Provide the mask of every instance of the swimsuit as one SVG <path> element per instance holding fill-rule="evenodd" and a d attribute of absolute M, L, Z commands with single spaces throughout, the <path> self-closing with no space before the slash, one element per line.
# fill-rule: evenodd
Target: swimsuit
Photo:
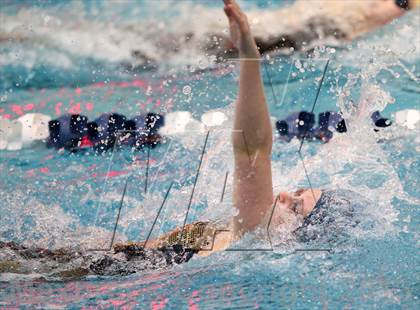
<path fill-rule="evenodd" d="M 78 278 L 89 275 L 126 275 L 139 272 L 165 269 L 173 265 L 187 262 L 201 249 L 210 248 L 210 244 L 215 232 L 215 227 L 207 222 L 197 222 L 185 225 L 184 229 L 180 228 L 150 242 L 154 248 L 144 248 L 145 242 L 135 243 L 131 242 L 115 245 L 112 251 L 79 251 L 72 249 L 63 249 L 53 250 L 31 247 L 26 247 L 13 242 L 0 242 L 0 273 L 13 273 L 30 274 L 35 270 L 39 273 L 48 275 L 48 277 L 65 279 Z"/>

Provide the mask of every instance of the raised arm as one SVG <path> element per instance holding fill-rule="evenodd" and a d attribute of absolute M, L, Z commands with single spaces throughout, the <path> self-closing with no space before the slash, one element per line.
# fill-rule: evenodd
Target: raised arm
<path fill-rule="evenodd" d="M 260 55 L 252 36 L 246 15 L 241 10 L 235 0 L 224 0 L 225 6 L 225 12 L 228 17 L 232 41 L 239 50 L 240 60 L 240 72 L 238 97 L 235 104 L 234 123 L 234 131 L 232 137 L 235 163 L 233 203 L 240 213 L 234 219 L 234 230 L 237 237 L 261 224 L 263 218 L 272 205 L 273 201 L 271 166 L 272 131 L 268 108 L 265 98 L 260 69 Z"/>

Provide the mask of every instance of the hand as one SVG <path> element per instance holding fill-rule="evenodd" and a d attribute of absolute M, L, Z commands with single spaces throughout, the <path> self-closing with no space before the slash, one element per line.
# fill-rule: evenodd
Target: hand
<path fill-rule="evenodd" d="M 224 0 L 225 7 L 224 8 L 225 13 L 228 18 L 229 22 L 230 34 L 232 42 L 239 51 L 241 57 L 257 58 L 261 57 L 259 53 L 254 40 L 252 36 L 250 28 L 247 17 L 242 11 L 238 5 L 235 0 Z"/>

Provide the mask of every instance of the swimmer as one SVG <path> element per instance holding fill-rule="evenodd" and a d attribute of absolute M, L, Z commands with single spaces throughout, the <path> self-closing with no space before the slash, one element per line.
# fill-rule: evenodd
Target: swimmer
<path fill-rule="evenodd" d="M 270 220 L 270 228 L 276 231 L 280 228 L 298 241 L 308 242 L 326 236 L 328 241 L 332 231 L 338 232 L 341 226 L 333 228 L 338 223 L 348 226 L 356 225 L 353 215 L 355 210 L 352 200 L 356 199 L 356 193 L 341 190 L 299 189 L 290 193 L 284 191 L 274 194 L 271 164 L 271 155 L 273 139 L 269 112 L 265 97 L 260 68 L 260 54 L 252 36 L 246 15 L 242 12 L 235 0 L 224 0 L 224 10 L 228 19 L 232 41 L 240 52 L 240 67 L 239 90 L 234 109 L 234 132 L 232 136 L 234 161 L 233 207 L 238 211 L 227 227 L 211 222 L 195 222 L 170 232 L 156 239 L 142 242 L 116 244 L 110 252 L 88 252 L 69 250 L 48 250 L 24 247 L 13 243 L 0 243 L 0 272 L 24 273 L 36 265 L 37 270 L 63 278 L 70 278 L 88 275 L 123 275 L 146 270 L 166 268 L 171 265 L 188 261 L 195 254 L 205 256 L 217 251 L 225 250 L 235 241 L 241 239 L 243 235 L 259 228 L 267 228 Z"/>
<path fill-rule="evenodd" d="M 245 233 L 254 231 L 259 228 L 267 227 L 268 221 L 271 216 L 271 227 L 282 227 L 292 235 L 299 230 L 299 241 L 304 239 L 305 227 L 311 226 L 311 219 L 317 219 L 313 224 L 323 222 L 321 215 L 331 211 L 338 216 L 340 210 L 348 215 L 354 212 L 351 197 L 357 197 L 356 193 L 349 193 L 345 190 L 300 189 L 290 193 L 284 191 L 274 194 L 271 165 L 271 156 L 273 139 L 271 122 L 263 84 L 261 74 L 260 54 L 253 38 L 247 17 L 242 11 L 235 0 L 224 0 L 224 10 L 229 22 L 230 36 L 231 41 L 239 51 L 239 85 L 238 96 L 234 105 L 234 121 L 232 139 L 234 157 L 233 206 L 238 212 L 232 219 L 228 227 L 221 227 L 217 223 L 205 222 L 192 223 L 188 228 L 180 228 L 155 240 L 135 244 L 139 247 L 153 249 L 165 248 L 169 246 L 179 246 L 197 251 L 198 255 L 207 255 L 212 252 L 226 249 L 235 241 L 240 239 Z M 116 250 L 121 251 L 132 246 L 122 244 L 114 246 Z M 334 220 L 329 219 L 329 224 L 333 224 Z"/>
<path fill-rule="evenodd" d="M 316 1 L 298 0 L 291 5 L 276 10 L 254 13 L 249 17 L 253 22 L 254 38 L 261 54 L 279 50 L 288 51 L 312 50 L 314 44 L 319 45 L 319 41 L 329 44 L 346 43 L 366 33 L 386 25 L 405 14 L 408 10 L 412 10 L 420 5 L 420 0 L 370 0 L 366 1 L 354 0 L 332 0 Z M 224 47 L 218 57 L 233 56 L 237 54 L 237 50 L 226 37 L 221 34 L 217 36 Z M 211 45 L 208 50 L 220 47 Z"/>

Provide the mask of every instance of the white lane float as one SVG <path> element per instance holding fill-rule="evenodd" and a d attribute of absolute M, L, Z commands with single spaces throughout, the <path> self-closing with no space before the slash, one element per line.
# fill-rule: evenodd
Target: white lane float
<path fill-rule="evenodd" d="M 406 110 L 402 110 L 395 113 L 395 122 L 401 126 L 408 127 L 406 128 L 413 129 L 420 128 L 420 111 L 413 109 L 404 109 Z"/>
<path fill-rule="evenodd" d="M 215 127 L 223 125 L 223 124 L 228 118 L 223 112 L 219 111 L 208 111 L 202 115 L 201 120 L 202 124 L 206 126 L 207 128 L 211 127 Z"/>
<path fill-rule="evenodd" d="M 191 149 L 201 147 L 202 142 L 200 138 L 210 129 L 223 125 L 228 118 L 223 112 L 217 111 L 209 111 L 203 114 L 201 118 L 201 121 L 194 118 L 190 112 L 186 111 L 178 111 L 174 112 L 171 112 L 165 115 L 165 125 L 158 131 L 161 135 L 174 138 L 185 147 Z"/>
<path fill-rule="evenodd" d="M 19 150 L 26 147 L 29 147 L 38 142 L 47 139 L 49 135 L 48 123 L 51 119 L 50 116 L 39 113 L 28 113 L 15 120 L 11 120 L 0 117 L 0 149 L 5 150 Z"/>
<path fill-rule="evenodd" d="M 49 137 L 49 132 L 48 123 L 51 119 L 50 116 L 39 113 L 27 113 L 16 120 L 22 124 L 22 129 L 21 138 L 23 147 L 27 147 L 30 146 L 38 141 L 44 140 Z"/>
<path fill-rule="evenodd" d="M 22 127 L 21 123 L 14 120 L 12 121 L 8 119 L 0 117 L 0 150 L 16 150 L 21 149 L 22 146 L 20 136 L 21 138 Z"/>
<path fill-rule="evenodd" d="M 183 134 L 189 131 L 196 131 L 199 133 L 204 132 L 204 128 L 200 121 L 193 118 L 191 113 L 187 111 L 177 111 L 175 112 L 171 112 L 165 115 L 165 122 L 164 126 L 159 129 L 159 134 L 166 136 L 173 136 Z"/>

